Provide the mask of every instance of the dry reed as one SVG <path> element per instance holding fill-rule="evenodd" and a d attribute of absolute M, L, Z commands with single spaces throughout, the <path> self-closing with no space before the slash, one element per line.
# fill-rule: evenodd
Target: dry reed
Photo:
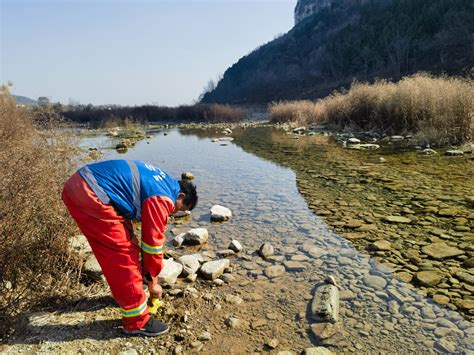
<path fill-rule="evenodd" d="M 60 293 L 78 279 L 73 262 L 68 252 L 67 238 L 74 234 L 75 227 L 61 200 L 60 195 L 64 182 L 74 168 L 72 157 L 75 151 L 68 143 L 67 137 L 58 130 L 52 130 L 53 122 L 43 120 L 48 115 L 38 115 L 42 127 L 41 131 L 33 122 L 31 111 L 16 106 L 14 99 L 10 96 L 6 87 L 2 87 L 0 94 L 0 135 L 2 139 L 0 154 L 1 177 L 0 182 L 1 199 L 0 204 L 0 322 L 6 328 L 11 322 L 13 316 L 30 308 L 48 296 Z"/>
<path fill-rule="evenodd" d="M 319 101 L 299 101 L 275 103 L 270 106 L 270 111 L 273 121 L 278 122 L 288 121 L 300 124 L 322 123 L 335 125 L 340 128 L 349 127 L 355 127 L 366 130 L 376 131 L 382 134 L 415 134 L 418 140 L 439 145 L 459 144 L 472 139 L 474 132 L 474 85 L 472 80 L 455 77 L 436 77 L 423 73 L 402 79 L 397 84 L 386 81 L 378 81 L 373 84 L 361 83 L 354 83 L 349 91 L 339 91 Z"/>

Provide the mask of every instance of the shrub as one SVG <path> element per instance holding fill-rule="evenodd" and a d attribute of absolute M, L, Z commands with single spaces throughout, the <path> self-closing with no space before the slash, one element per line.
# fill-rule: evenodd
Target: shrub
<path fill-rule="evenodd" d="M 286 102 L 273 104 L 270 108 L 272 120 L 277 122 L 288 121 L 297 121 L 304 124 L 317 123 L 324 123 L 333 124 L 341 128 L 348 127 L 356 127 L 367 130 L 374 130 L 384 134 L 416 134 L 420 140 L 441 145 L 462 143 L 472 138 L 474 133 L 474 86 L 472 80 L 456 77 L 436 77 L 423 73 L 401 79 L 397 84 L 386 81 L 378 81 L 373 84 L 361 83 L 354 83 L 349 91 L 336 92 L 326 98 L 316 102 L 304 101 Z"/>
<path fill-rule="evenodd" d="M 56 294 L 62 290 L 72 282 L 74 266 L 68 255 L 67 237 L 74 233 L 75 228 L 60 198 L 63 183 L 73 170 L 74 164 L 71 159 L 74 150 L 67 144 L 67 138 L 57 130 L 45 129 L 44 126 L 52 127 L 52 122 L 41 119 L 41 131 L 34 126 L 30 111 L 16 106 L 14 99 L 10 96 L 6 87 L 2 87 L 0 94 L 0 135 L 2 139 L 0 154 L 1 177 L 0 182 L 1 197 L 0 202 L 0 305 L 1 326 L 6 328 L 12 320 L 12 316 L 32 307 L 46 296 Z M 46 115 L 36 117 L 52 117 Z M 1 328 L 0 333 L 6 334 Z"/>

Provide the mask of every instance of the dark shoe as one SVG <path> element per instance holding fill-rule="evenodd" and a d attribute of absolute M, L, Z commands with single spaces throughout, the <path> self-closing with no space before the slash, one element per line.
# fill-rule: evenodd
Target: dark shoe
<path fill-rule="evenodd" d="M 149 336 L 151 337 L 161 335 L 166 333 L 169 331 L 169 327 L 167 324 L 157 320 L 152 317 L 151 316 L 149 320 L 143 328 L 133 330 L 129 330 L 123 329 L 123 333 L 127 335 L 140 335 Z"/>

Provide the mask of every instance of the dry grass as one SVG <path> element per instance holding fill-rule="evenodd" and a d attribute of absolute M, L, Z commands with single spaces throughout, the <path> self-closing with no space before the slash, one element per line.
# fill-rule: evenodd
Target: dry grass
<path fill-rule="evenodd" d="M 337 92 L 320 101 L 299 101 L 278 103 L 271 105 L 270 109 L 272 120 L 277 122 L 290 121 L 299 124 L 323 123 L 336 125 L 340 128 L 351 127 L 377 131 L 383 134 L 416 134 L 419 140 L 440 145 L 457 144 L 470 140 L 474 134 L 474 85 L 472 80 L 454 77 L 436 77 L 422 73 L 404 79 L 397 83 L 379 81 L 373 84 L 359 83 L 354 83 L 349 91 L 343 92 Z"/>
<path fill-rule="evenodd" d="M 35 122 L 41 124 L 41 131 L 34 124 L 30 111 L 17 107 L 6 87 L 2 87 L 0 97 L 0 135 L 2 139 L 0 154 L 1 177 L 0 182 L 1 199 L 0 205 L 0 323 L 6 328 L 11 321 L 11 317 L 33 306 L 47 296 L 52 296 L 68 290 L 70 285 L 77 281 L 78 277 L 74 263 L 68 253 L 68 237 L 75 233 L 75 227 L 62 202 L 60 196 L 63 184 L 74 168 L 72 157 L 74 152 L 66 137 L 57 130 L 51 130 L 54 124 L 47 114 L 37 114 Z"/>

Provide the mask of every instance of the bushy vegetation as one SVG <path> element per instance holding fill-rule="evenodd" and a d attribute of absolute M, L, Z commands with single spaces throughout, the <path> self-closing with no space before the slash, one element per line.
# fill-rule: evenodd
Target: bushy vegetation
<path fill-rule="evenodd" d="M 231 103 L 235 104 L 266 103 L 279 100 L 314 99 L 327 96 L 336 89 L 349 87 L 354 80 L 373 82 L 377 77 L 395 80 L 422 71 L 428 71 L 434 74 L 462 75 L 474 65 L 474 52 L 472 48 L 472 35 L 474 31 L 474 7 L 471 0 L 435 0 L 429 1 L 407 0 L 372 0 L 360 5 L 361 1 L 335 1 L 328 7 L 302 21 L 286 34 L 262 46 L 241 59 L 227 70 L 215 88 L 203 96 L 202 103 Z"/>
<path fill-rule="evenodd" d="M 386 81 L 378 81 L 374 84 L 360 83 L 354 83 L 349 91 L 340 91 L 318 101 L 298 101 L 277 103 L 270 106 L 272 120 L 276 122 L 290 121 L 300 124 L 323 123 L 332 124 L 341 128 L 348 127 L 356 127 L 367 130 L 371 130 L 386 134 L 401 134 L 412 133 L 417 134 L 419 139 L 426 142 L 441 145 L 461 143 L 473 138 L 474 132 L 474 84 L 472 80 L 452 77 L 434 77 L 427 74 L 418 74 L 401 80 L 397 84 Z"/>
<path fill-rule="evenodd" d="M 247 118 L 246 113 L 240 108 L 228 105 L 212 104 L 197 104 L 195 105 L 184 105 L 177 107 L 154 106 L 150 105 L 131 107 L 95 107 L 91 105 L 71 107 L 62 112 L 66 119 L 81 123 L 90 122 L 96 127 L 103 127 L 108 124 L 111 124 L 106 122 L 114 121 L 122 125 L 127 119 L 139 123 L 150 123 L 154 122 L 165 123 L 207 122 L 211 123 L 224 122 L 236 122 L 241 121 Z"/>
<path fill-rule="evenodd" d="M 72 270 L 77 270 L 68 254 L 68 237 L 74 235 L 75 227 L 64 206 L 60 196 L 64 182 L 74 169 L 74 164 L 71 159 L 74 153 L 66 138 L 56 130 L 51 130 L 54 124 L 50 114 L 37 115 L 35 121 L 31 116 L 31 112 L 17 106 L 6 87 L 2 87 L 0 94 L 0 136 L 2 140 L 0 154 L 1 173 L 0 178 L 0 320 L 0 333 L 6 336 L 5 329 L 12 321 L 12 316 L 32 307 L 46 296 L 62 293 L 77 278 Z"/>

